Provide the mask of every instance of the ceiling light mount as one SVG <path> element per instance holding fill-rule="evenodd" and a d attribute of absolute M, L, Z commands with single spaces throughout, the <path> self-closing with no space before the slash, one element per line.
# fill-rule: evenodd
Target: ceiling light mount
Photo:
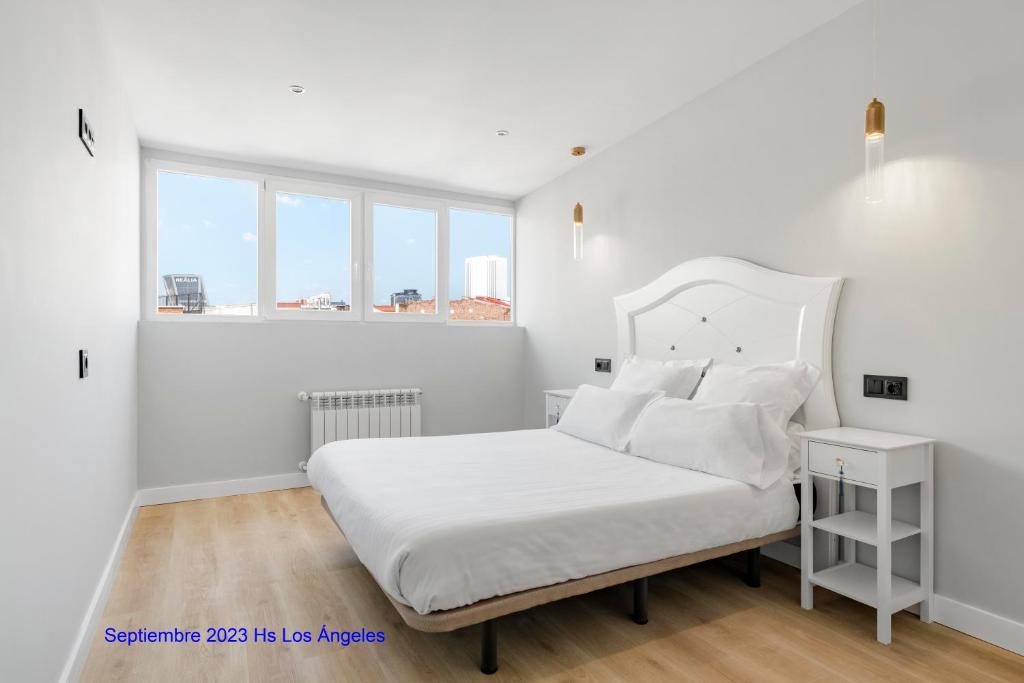
<path fill-rule="evenodd" d="M 587 149 L 583 146 L 575 146 L 570 151 L 571 155 L 575 157 L 580 157 L 586 154 Z"/>
<path fill-rule="evenodd" d="M 289 91 L 295 94 L 301 95 L 306 91 L 305 87 L 299 84 L 293 84 L 288 87 Z"/>
<path fill-rule="evenodd" d="M 499 137 L 506 137 L 510 135 L 510 131 L 506 129 L 498 129 L 495 134 Z"/>

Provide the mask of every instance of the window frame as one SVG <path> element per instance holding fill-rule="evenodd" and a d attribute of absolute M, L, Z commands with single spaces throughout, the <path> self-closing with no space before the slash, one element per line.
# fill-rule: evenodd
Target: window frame
<path fill-rule="evenodd" d="M 509 217 L 510 271 L 510 320 L 506 321 L 498 320 L 470 320 L 450 319 L 449 312 L 450 294 L 446 290 L 446 298 L 445 315 L 447 324 L 455 326 L 513 326 L 517 324 L 516 307 L 516 217 L 514 208 L 475 202 L 448 201 L 446 211 L 446 223 L 450 229 L 450 212 L 454 210 L 481 213 L 490 213 Z M 445 267 L 446 279 L 450 268 L 450 230 L 447 235 L 448 239 L 448 252 L 445 256 Z"/>
<path fill-rule="evenodd" d="M 146 209 L 146 229 L 143 236 L 143 283 L 142 292 L 143 320 L 171 321 L 188 324 L 206 322 L 229 322 L 246 323 L 257 322 L 262 319 L 260 297 L 262 274 L 260 265 L 264 248 L 263 238 L 265 179 L 263 174 L 198 164 L 147 159 L 144 188 Z M 253 315 L 239 316 L 214 314 L 192 315 L 162 315 L 158 313 L 156 278 L 159 271 L 158 198 L 159 176 L 161 172 L 255 182 L 257 189 L 256 263 L 257 291 L 256 311 Z"/>
<path fill-rule="evenodd" d="M 143 150 L 142 179 L 141 320 L 174 324 L 292 322 L 446 324 L 454 327 L 473 326 L 517 326 L 516 267 L 516 218 L 514 206 L 483 201 L 453 199 L 406 191 L 395 191 L 338 182 L 243 169 L 230 162 L 219 165 L 205 161 L 182 161 L 157 155 Z M 162 315 L 158 313 L 157 279 L 159 262 L 158 207 L 159 175 L 166 172 L 254 182 L 257 186 L 257 297 L 255 314 L 243 316 L 215 314 L 191 315 Z M 350 311 L 291 311 L 276 309 L 277 278 L 276 265 L 276 195 L 278 191 L 346 200 L 350 202 L 352 298 Z M 381 313 L 372 311 L 373 289 L 373 207 L 375 203 L 408 208 L 434 211 L 437 218 L 435 239 L 436 313 L 432 314 Z M 504 215 L 510 217 L 511 320 L 452 320 L 449 316 L 449 220 L 452 209 Z"/>
<path fill-rule="evenodd" d="M 362 254 L 362 227 L 363 193 L 357 189 L 331 184 L 269 175 L 266 179 L 266 189 L 264 195 L 264 235 L 271 247 L 260 251 L 262 271 L 267 273 L 268 277 L 261 277 L 259 283 L 259 306 L 262 316 L 269 320 L 300 320 L 357 321 L 361 319 L 358 301 L 362 302 L 363 271 Z M 350 208 L 349 224 L 350 234 L 350 261 L 351 291 L 349 311 L 290 310 L 277 308 L 277 192 L 348 201 Z"/>
<path fill-rule="evenodd" d="M 447 245 L 447 230 L 446 203 L 439 200 L 412 195 L 389 192 L 373 191 L 364 193 L 364 260 L 365 266 L 364 307 L 364 320 L 375 322 L 407 322 L 442 323 L 446 321 L 447 307 L 447 294 L 441 290 L 442 286 L 447 287 L 447 273 L 441 271 L 447 260 L 442 254 Z M 436 215 L 435 230 L 435 314 L 417 314 L 390 312 L 379 312 L 374 310 L 374 226 L 373 207 L 377 204 L 398 208 L 431 211 Z"/>

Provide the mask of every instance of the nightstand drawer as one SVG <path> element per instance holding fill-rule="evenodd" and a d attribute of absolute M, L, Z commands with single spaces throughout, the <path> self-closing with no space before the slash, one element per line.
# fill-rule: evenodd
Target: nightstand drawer
<path fill-rule="evenodd" d="M 841 461 L 844 478 L 854 481 L 877 485 L 879 479 L 878 470 L 880 456 L 878 452 L 810 441 L 808 445 L 809 451 L 809 469 L 813 472 L 835 477 L 839 476 Z"/>

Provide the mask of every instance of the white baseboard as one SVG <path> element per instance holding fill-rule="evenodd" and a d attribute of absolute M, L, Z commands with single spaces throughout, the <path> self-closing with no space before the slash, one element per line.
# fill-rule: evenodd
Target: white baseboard
<path fill-rule="evenodd" d="M 800 569 L 801 557 L 800 546 L 783 541 L 763 546 L 761 549 L 762 554 L 766 557 L 776 560 L 799 570 Z"/>
<path fill-rule="evenodd" d="M 934 595 L 934 620 L 949 627 L 1024 656 L 1024 623 L 1015 621 L 941 595 Z"/>
<path fill-rule="evenodd" d="M 93 637 L 102 615 L 116 576 L 125 547 L 136 518 L 138 509 L 138 492 L 131 502 L 111 552 L 77 633 L 71 650 L 59 679 L 60 683 L 65 683 L 79 679 L 85 664 Z"/>
<path fill-rule="evenodd" d="M 250 478 L 197 483 L 142 489 L 138 493 L 138 504 L 142 506 L 163 504 L 235 495 L 304 487 L 309 485 L 308 476 L 302 472 L 291 473 Z"/>
<path fill-rule="evenodd" d="M 936 593 L 934 597 L 934 621 L 971 636 L 1024 656 L 1024 624 L 958 601 Z M 762 547 L 763 555 L 798 569 L 800 569 L 800 547 L 783 541 Z M 918 614 L 918 605 L 910 606 L 907 611 Z"/>

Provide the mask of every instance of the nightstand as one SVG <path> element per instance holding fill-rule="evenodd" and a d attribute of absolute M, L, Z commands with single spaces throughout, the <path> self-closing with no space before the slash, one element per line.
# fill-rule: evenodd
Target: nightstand
<path fill-rule="evenodd" d="M 813 587 L 819 586 L 875 608 L 877 612 L 877 640 L 885 645 L 891 643 L 891 615 L 915 604 L 920 604 L 920 619 L 927 623 L 933 619 L 933 439 L 853 428 L 836 428 L 802 432 L 801 516 L 801 604 L 804 609 L 813 609 Z M 915 535 L 920 535 L 920 583 L 892 575 L 892 543 Z M 813 520 L 812 477 L 843 482 L 842 512 Z M 920 524 L 913 524 L 891 518 L 892 489 L 915 484 L 920 485 Z M 815 528 L 842 537 L 842 562 L 815 572 L 813 565 L 813 532 Z M 856 510 L 856 491 L 861 488 L 877 491 L 877 514 Z M 857 542 L 874 546 L 877 550 L 877 569 L 856 561 Z"/>
<path fill-rule="evenodd" d="M 557 424 L 569 403 L 576 392 L 576 389 L 561 389 L 559 390 L 544 390 L 545 397 L 546 428 Z"/>

